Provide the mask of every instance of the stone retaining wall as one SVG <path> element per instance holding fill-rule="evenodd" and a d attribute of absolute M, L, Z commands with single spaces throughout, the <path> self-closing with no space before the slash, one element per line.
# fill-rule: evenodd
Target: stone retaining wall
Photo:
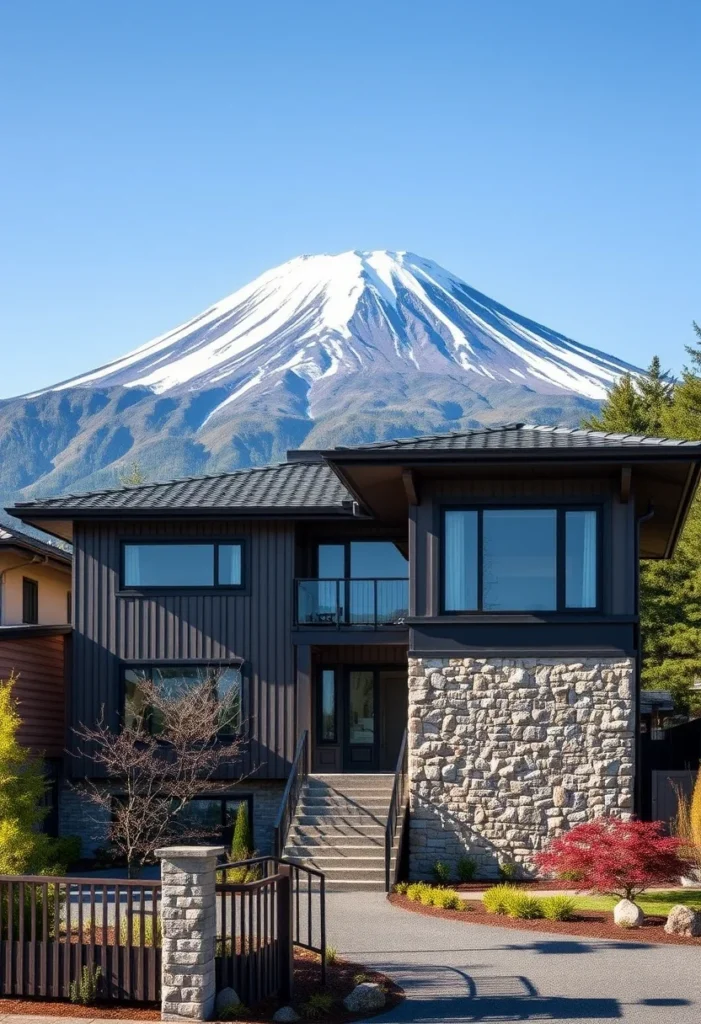
<path fill-rule="evenodd" d="M 520 875 L 533 872 L 533 854 L 546 846 L 549 840 L 578 822 L 606 813 L 628 816 L 633 811 L 635 731 L 635 666 L 633 658 L 559 659 L 452 658 L 452 659 L 409 658 L 409 763 L 411 802 L 410 851 L 412 877 L 428 878 L 437 859 L 455 866 L 458 857 L 468 855 L 477 861 L 479 876 L 497 877 L 500 863 L 514 862 Z"/>

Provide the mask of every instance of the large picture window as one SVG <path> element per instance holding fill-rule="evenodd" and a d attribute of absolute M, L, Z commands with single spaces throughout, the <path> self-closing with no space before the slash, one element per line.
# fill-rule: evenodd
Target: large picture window
<path fill-rule="evenodd" d="M 156 587 L 160 588 L 239 587 L 243 586 L 243 569 L 242 542 L 194 543 L 183 542 L 143 543 L 124 542 L 123 547 L 123 586 L 127 588 Z"/>
<path fill-rule="evenodd" d="M 596 509 L 532 508 L 487 508 L 483 509 L 448 509 L 444 512 L 443 535 L 443 611 L 448 612 L 550 612 L 596 608 L 598 604 L 598 514 Z"/>
<path fill-rule="evenodd" d="M 175 697 L 191 686 L 209 682 L 220 700 L 233 692 L 231 711 L 221 725 L 222 734 L 231 735 L 241 730 L 242 676 L 240 666 L 210 666 L 176 665 L 163 666 L 145 665 L 126 668 L 124 672 L 124 723 L 133 726 L 142 715 L 147 730 L 155 735 L 162 732 L 163 724 L 155 710 L 148 708 L 143 691 L 143 681 L 152 682 L 167 693 Z"/>

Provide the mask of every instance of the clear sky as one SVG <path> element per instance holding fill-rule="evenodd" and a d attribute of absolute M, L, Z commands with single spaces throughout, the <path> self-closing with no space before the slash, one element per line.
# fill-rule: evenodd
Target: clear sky
<path fill-rule="evenodd" d="M 494 298 L 578 340 L 644 365 L 658 351 L 666 365 L 679 370 L 694 319 L 701 320 L 701 4 L 696 0 L 210 0 L 5 0 L 0 9 L 0 397 L 21 393 L 95 367 L 183 321 L 272 266 L 299 254 L 375 248 L 408 249 L 436 260 Z"/>

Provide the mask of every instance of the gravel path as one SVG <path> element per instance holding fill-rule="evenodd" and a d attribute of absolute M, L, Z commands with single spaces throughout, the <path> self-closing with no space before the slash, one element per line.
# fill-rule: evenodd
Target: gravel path
<path fill-rule="evenodd" d="M 635 1024 L 698 1024 L 701 1019 L 701 953 L 693 948 L 567 937 L 463 923 L 407 913 L 390 905 L 382 893 L 328 894 L 328 941 L 343 955 L 391 974 L 408 992 L 404 1004 L 375 1021 L 425 1024 L 470 1024 L 476 1022 L 549 1021 L 583 1024 L 593 1021 L 621 1020 Z"/>

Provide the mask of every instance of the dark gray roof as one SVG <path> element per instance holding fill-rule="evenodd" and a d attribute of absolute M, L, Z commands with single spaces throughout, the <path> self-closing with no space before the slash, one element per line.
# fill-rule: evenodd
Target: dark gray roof
<path fill-rule="evenodd" d="M 640 695 L 640 713 L 644 714 L 653 712 L 653 710 L 670 711 L 674 710 L 674 701 L 670 691 L 658 690 L 641 690 Z"/>
<path fill-rule="evenodd" d="M 0 523 L 0 548 L 18 548 L 30 552 L 50 557 L 67 564 L 71 564 L 71 552 L 56 545 Z"/>
<path fill-rule="evenodd" d="M 514 423 L 496 427 L 482 428 L 459 432 L 404 438 L 355 446 L 338 446 L 333 452 L 374 450 L 381 451 L 413 450 L 418 451 L 461 451 L 551 449 L 593 449 L 631 447 L 686 447 L 696 449 L 701 453 L 701 442 L 680 440 L 564 427 L 552 427 Z"/>
<path fill-rule="evenodd" d="M 15 509 L 18 513 L 55 510 L 63 514 L 70 511 L 87 512 L 166 510 L 278 511 L 282 514 L 294 511 L 310 512 L 345 511 L 342 503 L 352 501 L 351 496 L 329 466 L 321 462 L 311 463 L 296 462 L 266 467 L 241 470 L 215 476 L 194 477 L 162 483 L 153 483 L 81 494 L 71 494 L 16 504 Z"/>

